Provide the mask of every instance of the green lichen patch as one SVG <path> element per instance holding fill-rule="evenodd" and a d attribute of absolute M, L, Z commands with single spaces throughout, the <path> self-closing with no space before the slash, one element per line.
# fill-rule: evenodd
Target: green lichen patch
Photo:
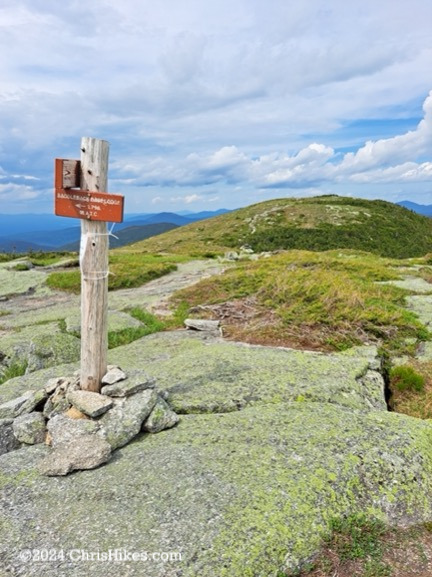
<path fill-rule="evenodd" d="M 140 322 L 125 312 L 113 310 L 108 310 L 108 332 L 115 332 L 131 328 L 136 328 L 142 325 Z M 66 331 L 79 334 L 81 321 L 80 314 L 80 308 L 78 307 L 66 317 Z"/>
<path fill-rule="evenodd" d="M 26 293 L 31 290 L 41 289 L 46 277 L 46 275 L 42 272 L 33 270 L 19 271 L 7 270 L 3 268 L 0 268 L 0 296 L 6 296 Z"/>
<path fill-rule="evenodd" d="M 176 412 L 185 413 L 230 412 L 255 404 L 274 404 L 295 399 L 300 395 L 307 400 L 329 402 L 366 410 L 374 409 L 386 410 L 382 385 L 362 378 L 366 374 L 373 355 L 373 347 L 367 347 L 359 355 L 337 354 L 332 355 L 266 347 L 257 347 L 225 342 L 213 341 L 183 331 L 155 334 L 110 352 L 110 362 L 127 367 L 140 367 L 144 361 L 147 372 L 156 378 L 159 388 L 168 390 L 170 403 Z"/>
<path fill-rule="evenodd" d="M 13 301 L 8 303 L 9 309 L 7 317 L 1 319 L 2 326 L 9 329 L 20 328 L 62 320 L 75 313 L 80 310 L 80 302 L 78 297 L 71 297 L 67 302 L 53 303 L 46 302 L 46 306 L 35 307 L 30 310 L 26 310 L 24 314 L 20 307 L 19 301 L 14 306 Z"/>
<path fill-rule="evenodd" d="M 7 364 L 22 363 L 26 363 L 28 372 L 35 371 L 45 367 L 58 365 L 64 363 L 69 363 L 79 359 L 80 351 L 80 344 L 78 339 L 71 335 L 62 333 L 57 323 L 46 323 L 48 324 L 35 325 L 23 328 L 17 331 L 11 332 L 3 337 L 1 341 L 0 348 L 1 352 L 8 359 Z"/>
<path fill-rule="evenodd" d="M 362 512 L 394 524 L 418 523 L 432 519 L 432 455 L 431 451 L 432 427 L 426 422 L 390 413 L 373 412 L 367 413 L 325 403 L 293 403 L 259 406 L 228 414 L 185 415 L 177 427 L 156 435 L 145 435 L 120 450 L 110 463 L 93 471 L 83 471 L 62 479 L 36 478 L 34 470 L 45 449 L 33 448 L 13 452 L 0 458 L 3 475 L 3 489 L 8 491 L 8 505 L 2 512 L 7 523 L 12 525 L 15 542 L 8 532 L 2 535 L 1 546 L 9 557 L 23 541 L 30 549 L 40 543 L 41 534 L 48 549 L 59 540 L 66 549 L 82 548 L 100 550 L 122 546 L 130 550 L 182 551 L 182 561 L 171 565 L 145 564 L 145 576 L 155 577 L 180 571 L 187 577 L 273 577 L 278 571 L 290 574 L 300 567 L 318 550 L 321 538 L 328 533 L 333 518 Z M 92 577 L 118 575 L 116 564 L 90 564 Z M 50 577 L 65 567 L 46 564 L 38 567 L 38 576 Z M 31 518 L 37 519 L 37 532 L 21 512 L 31 512 Z M 142 575 L 143 565 L 132 566 L 131 575 Z M 25 483 L 14 483 L 17 473 L 24 475 Z M 77 572 L 85 566 L 77 564 L 74 568 Z"/>

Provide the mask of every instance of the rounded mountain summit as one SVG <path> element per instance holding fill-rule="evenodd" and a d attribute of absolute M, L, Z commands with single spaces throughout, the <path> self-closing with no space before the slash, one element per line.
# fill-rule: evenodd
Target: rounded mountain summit
<path fill-rule="evenodd" d="M 307 198 L 285 198 L 266 201 L 243 208 L 203 221 L 199 221 L 137 243 L 134 247 L 151 252 L 187 253 L 198 256 L 212 256 L 247 245 L 256 252 L 294 249 L 320 251 L 345 248 L 366 251 L 390 258 L 406 258 L 422 256 L 432 251 L 432 219 L 418 214 L 401 206 L 382 200 L 369 200 L 331 195 Z"/>

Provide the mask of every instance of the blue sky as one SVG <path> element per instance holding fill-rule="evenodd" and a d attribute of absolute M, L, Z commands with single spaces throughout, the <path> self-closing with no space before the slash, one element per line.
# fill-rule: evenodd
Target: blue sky
<path fill-rule="evenodd" d="M 53 212 L 53 158 L 79 158 L 80 137 L 91 136 L 110 141 L 109 191 L 125 194 L 127 213 L 234 208 L 276 197 L 307 196 L 332 193 L 397 201 L 406 199 L 432 205 L 432 2 L 428 0 L 171 0 L 62 0 L 0 0 L 0 213 Z"/>

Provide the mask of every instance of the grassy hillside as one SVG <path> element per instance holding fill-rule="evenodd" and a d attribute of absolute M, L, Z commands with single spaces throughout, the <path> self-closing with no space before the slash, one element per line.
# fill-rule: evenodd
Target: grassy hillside
<path fill-rule="evenodd" d="M 419 215 L 396 204 L 378 200 L 374 201 L 334 196 L 322 196 L 313 198 L 291 199 L 278 199 L 260 203 L 204 221 L 197 222 L 134 245 L 134 249 L 152 252 L 186 253 L 197 256 L 209 256 L 231 250 L 239 249 L 242 245 L 249 245 L 256 251 L 266 251 L 298 249 L 322 251 L 343 248 L 368 251 L 390 258 L 406 258 L 420 256 L 432 251 L 432 219 Z"/>

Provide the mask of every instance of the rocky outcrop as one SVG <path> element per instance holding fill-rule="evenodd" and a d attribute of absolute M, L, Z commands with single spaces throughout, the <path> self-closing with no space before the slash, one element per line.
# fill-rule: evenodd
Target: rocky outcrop
<path fill-rule="evenodd" d="M 1 533 L 0 558 L 18 574 L 26 574 L 28 566 L 16 555 L 24 542 L 29 549 L 40 547 L 41 537 L 47 549 L 75 550 L 85 545 L 99 551 L 123 547 L 128 551 L 162 551 L 178 554 L 169 561 L 128 562 L 129 575 L 152 577 L 215 577 L 271 577 L 278 574 L 291 575 L 315 554 L 332 518 L 361 511 L 399 526 L 432 520 L 432 424 L 387 411 L 383 394 L 384 382 L 379 372 L 380 363 L 373 346 L 330 355 L 226 343 L 199 333 L 186 331 L 154 335 L 110 352 L 110 361 L 124 367 L 145 367 L 145 373 L 156 380 L 153 386 L 124 397 L 111 397 L 114 405 L 100 417 L 78 419 L 82 437 L 72 435 L 72 439 L 97 438 L 114 448 L 119 438 L 115 428 L 129 420 L 122 415 L 127 405 L 133 405 L 134 420 L 142 421 L 141 430 L 157 429 L 158 418 L 170 410 L 183 413 L 178 425 L 159 434 L 135 436 L 134 441 L 118 448 L 103 466 L 57 479 L 39 473 L 40 462 L 70 441 L 56 438 L 53 426 L 67 416 L 52 417 L 53 449 L 40 443 L 0 456 L 1 483 L 4 499 L 0 504 L 5 529 Z M 117 577 L 118 564 L 65 559 L 54 564 L 47 562 L 31 566 L 33 577 L 90 575 L 94 577 Z M 30 389 L 30 378 L 42 389 L 53 376 L 51 368 L 4 384 L 0 396 L 6 402 Z M 111 413 L 110 435 L 101 433 Z M 37 532 L 29 521 L 29 511 L 37 523 Z M 56 474 L 67 467 L 60 462 Z M 91 423 L 91 434 L 84 429 Z"/>

